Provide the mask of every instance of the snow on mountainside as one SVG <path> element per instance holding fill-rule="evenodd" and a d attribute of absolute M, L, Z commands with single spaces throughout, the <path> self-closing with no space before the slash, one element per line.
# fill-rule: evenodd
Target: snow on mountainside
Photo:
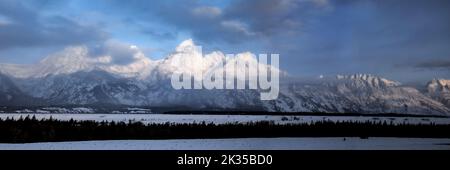
<path fill-rule="evenodd" d="M 124 103 L 117 101 L 115 94 L 119 90 L 125 101 L 130 95 L 134 96 L 135 89 L 139 89 L 136 84 L 132 84 L 134 81 L 127 81 L 127 79 L 118 79 L 111 74 L 103 71 L 94 70 L 89 72 L 78 72 L 66 75 L 57 75 L 36 79 L 27 79 L 17 80 L 19 86 L 26 92 L 32 96 L 45 99 L 52 104 L 95 104 L 104 103 L 115 104 Z"/>
<path fill-rule="evenodd" d="M 8 77 L 2 74 L 0 74 L 0 102 L 1 106 L 16 106 L 25 104 L 30 105 L 34 104 L 38 104 L 38 102 L 36 101 L 31 97 L 24 93 L 17 87 L 15 85 Z"/>
<path fill-rule="evenodd" d="M 119 65 L 109 64 L 106 56 L 94 58 L 88 55 L 87 47 L 70 47 L 59 53 L 50 56 L 39 63 L 28 67 L 29 71 L 25 74 L 15 75 L 15 70 L 10 68 L 2 67 L 3 72 L 7 73 L 14 78 L 17 85 L 24 91 L 32 96 L 44 99 L 52 104 L 78 104 L 105 103 L 135 105 L 166 106 L 177 106 L 203 108 L 220 108 L 255 107 L 259 101 L 255 90 L 239 90 L 235 91 L 225 90 L 200 91 L 184 90 L 176 90 L 171 87 L 170 80 L 172 73 L 184 73 L 191 72 L 195 74 L 199 74 L 222 69 L 216 66 L 222 61 L 227 65 L 242 61 L 251 61 L 244 67 L 252 67 L 260 65 L 253 54 L 248 52 L 239 54 L 234 57 L 226 57 L 222 52 L 216 51 L 204 56 L 192 40 L 186 40 L 176 47 L 175 51 L 166 58 L 154 61 L 147 58 L 139 50 L 134 54 L 135 61 L 127 65 Z M 276 68 L 272 68 L 273 71 L 281 72 Z M 238 67 L 237 69 L 244 70 L 245 68 Z M 135 49 L 138 47 L 129 47 Z"/>
<path fill-rule="evenodd" d="M 428 83 L 427 86 L 428 94 L 433 98 L 441 102 L 447 106 L 449 109 L 450 107 L 450 80 L 438 79 L 434 79 Z"/>
<path fill-rule="evenodd" d="M 111 63 L 111 56 L 89 56 L 88 48 L 84 46 L 76 46 L 74 47 L 68 47 L 64 50 L 51 55 L 45 58 L 38 63 L 26 66 L 22 65 L 6 64 L 0 64 L 0 72 L 18 78 L 40 78 L 52 75 L 69 74 L 82 71 L 101 70 L 126 77 L 135 77 L 151 72 L 151 69 L 154 64 L 151 60 L 144 56 L 144 54 L 136 49 L 133 45 L 129 48 L 137 50 L 134 56 L 135 61 L 127 65 L 119 65 Z"/>
<path fill-rule="evenodd" d="M 217 71 L 221 72 L 225 72 L 226 75 L 231 75 L 231 71 L 223 68 L 231 68 L 231 65 L 235 65 L 238 73 L 250 67 L 254 68 L 261 67 L 266 67 L 270 68 L 274 72 L 278 72 L 282 76 L 288 75 L 282 71 L 277 68 L 262 64 L 263 63 L 258 62 L 256 55 L 249 52 L 240 53 L 233 56 L 225 56 L 221 51 L 215 51 L 208 54 L 202 55 L 201 49 L 196 46 L 191 39 L 182 42 L 178 47 L 177 45 L 175 52 L 171 53 L 169 56 L 164 59 L 157 61 L 158 63 L 157 69 L 154 70 L 165 75 L 170 75 L 174 73 L 191 73 L 195 77 L 201 77 L 201 74 L 205 75 L 209 72 L 213 72 Z M 245 75 L 239 74 L 235 76 L 239 79 L 245 79 Z M 237 65 L 235 64 L 246 61 L 247 65 Z M 250 76 L 257 77 L 256 73 L 249 72 Z"/>
<path fill-rule="evenodd" d="M 0 103 L 4 103 L 2 98 L 8 99 L 8 96 L 31 96 L 52 105 L 79 104 L 119 104 L 140 106 L 203 109 L 229 109 L 297 112 L 301 111 L 310 112 L 348 112 L 371 113 L 396 113 L 449 115 L 450 111 L 444 104 L 420 92 L 414 88 L 402 86 L 400 83 L 376 76 L 364 74 L 348 75 L 340 75 L 332 79 L 323 79 L 318 82 L 281 82 L 279 99 L 270 101 L 260 101 L 260 90 L 175 90 L 171 85 L 170 78 L 173 73 L 183 73 L 190 72 L 197 74 L 213 71 L 223 71 L 221 67 L 217 67 L 222 61 L 226 67 L 245 60 L 248 64 L 237 67 L 237 71 L 242 71 L 250 67 L 271 67 L 258 62 L 253 54 L 249 52 L 238 54 L 234 57 L 225 56 L 222 52 L 218 51 L 203 55 L 192 40 L 186 40 L 176 47 L 175 51 L 165 58 L 158 60 L 152 60 L 148 58 L 135 46 L 129 47 L 133 54 L 133 61 L 122 65 L 111 62 L 111 56 L 90 56 L 89 50 L 85 47 L 71 47 L 48 57 L 36 64 L 24 66 L 20 65 L 0 64 L 0 72 L 8 76 L 0 77 Z M 439 94 L 443 91 L 448 92 L 448 82 L 444 91 L 439 85 L 429 85 L 429 90 Z M 285 73 L 276 68 L 270 68 L 274 71 L 279 72 L 283 77 Z M 242 80 L 244 75 L 239 74 L 235 77 Z M 28 101 L 22 100 L 21 104 L 26 105 Z M 227 76 L 229 70 L 225 70 Z"/>
<path fill-rule="evenodd" d="M 325 112 L 347 112 L 370 113 L 398 113 L 421 114 L 449 114 L 450 110 L 441 103 L 430 98 L 421 93 L 417 90 L 411 87 L 402 87 L 399 83 L 375 76 L 362 74 L 358 74 L 347 76 L 338 76 L 333 80 L 325 80 L 322 82 L 314 85 L 290 83 L 286 84 L 281 87 L 280 96 L 278 100 L 265 103 L 265 107 L 269 110 L 276 111 L 302 111 Z"/>
<path fill-rule="evenodd" d="M 62 51 L 52 55 L 48 56 L 38 63 L 33 65 L 29 65 L 25 67 L 21 65 L 0 65 L 0 71 L 6 74 L 11 75 L 14 77 L 26 78 L 33 77 L 44 77 L 48 75 L 67 74 L 74 73 L 78 71 L 87 70 L 92 70 L 94 67 L 94 63 L 98 62 L 98 60 L 92 59 L 87 57 L 88 51 L 86 47 L 68 47 Z"/>
<path fill-rule="evenodd" d="M 213 70 L 219 62 L 230 63 L 241 61 L 249 61 L 253 63 L 259 64 L 254 54 L 247 52 L 238 54 L 234 57 L 226 57 L 222 52 L 216 51 L 209 54 L 203 54 L 199 46 L 196 46 L 192 40 L 188 39 L 177 46 L 175 51 L 165 58 L 158 60 L 152 60 L 147 57 L 135 46 L 130 46 L 128 50 L 133 51 L 133 62 L 124 65 L 118 64 L 112 62 L 111 56 L 91 56 L 87 47 L 81 46 L 69 47 L 60 52 L 58 52 L 45 58 L 37 64 L 26 65 L 4 64 L 0 64 L 0 72 L 7 75 L 18 78 L 40 78 L 52 75 L 69 74 L 82 71 L 86 72 L 94 70 L 100 70 L 123 77 L 143 79 L 155 79 L 151 76 L 161 75 L 170 77 L 171 73 L 186 73 L 188 72 L 198 74 Z M 276 68 L 272 70 L 285 74 Z"/>

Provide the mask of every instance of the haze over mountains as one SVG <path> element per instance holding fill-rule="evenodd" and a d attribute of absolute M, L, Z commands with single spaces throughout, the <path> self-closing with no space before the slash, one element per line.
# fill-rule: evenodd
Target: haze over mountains
<path fill-rule="evenodd" d="M 172 88 L 170 80 L 172 73 L 195 72 L 202 72 L 215 68 L 219 61 L 225 61 L 225 65 L 239 61 L 256 61 L 255 56 L 249 52 L 238 54 L 234 57 L 229 57 L 218 51 L 203 55 L 191 40 L 185 40 L 170 55 L 163 59 L 157 60 L 148 59 L 136 46 L 131 46 L 129 50 L 133 51 L 133 61 L 121 65 L 113 63 L 111 56 L 91 56 L 89 49 L 83 46 L 69 47 L 48 57 L 36 64 L 26 65 L 0 64 L 0 106 L 56 105 L 90 105 L 95 104 L 114 105 L 119 104 L 136 106 L 203 109 L 214 110 L 255 110 L 297 112 L 347 112 L 370 113 L 396 113 L 419 114 L 450 115 L 450 80 L 435 79 L 429 82 L 425 91 L 420 91 L 413 87 L 403 86 L 398 82 L 367 74 L 340 75 L 330 78 L 318 78 L 312 81 L 294 81 L 284 72 L 272 67 L 272 70 L 280 72 L 282 77 L 279 99 L 270 101 L 260 101 L 259 90 L 176 90 Z M 238 80 L 244 75 L 237 75 Z M 249 65 L 248 67 L 256 67 L 256 65 Z"/>

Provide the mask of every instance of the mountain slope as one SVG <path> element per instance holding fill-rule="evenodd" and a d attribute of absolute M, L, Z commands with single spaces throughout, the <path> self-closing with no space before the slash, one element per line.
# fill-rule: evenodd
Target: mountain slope
<path fill-rule="evenodd" d="M 42 98 L 46 100 L 51 104 L 124 104 L 143 105 L 143 103 L 132 103 L 137 100 L 138 92 L 141 88 L 137 87 L 139 83 L 134 84 L 132 80 L 115 76 L 107 72 L 100 70 L 93 70 L 86 72 L 82 71 L 65 75 L 52 75 L 41 78 L 27 79 L 17 79 L 16 82 L 23 90 L 25 92 L 37 98 Z M 131 100 L 133 102 L 127 102 L 127 100 Z"/>
<path fill-rule="evenodd" d="M 427 84 L 428 95 L 429 95 L 433 98 L 441 102 L 449 108 L 450 108 L 450 80 L 440 79 L 434 79 Z"/>
<path fill-rule="evenodd" d="M 428 97 L 411 87 L 402 87 L 399 83 L 382 78 L 369 75 L 359 74 L 348 76 L 338 76 L 333 80 L 327 80 L 315 85 L 291 83 L 282 87 L 280 98 L 275 101 L 270 101 L 265 105 L 268 110 L 279 111 L 302 111 L 325 112 L 346 112 L 369 113 L 397 113 L 420 114 L 440 114 L 442 115 L 450 113 L 449 109 L 444 106 L 443 104 Z"/>
<path fill-rule="evenodd" d="M 204 89 L 190 90 L 175 90 L 170 85 L 170 79 L 166 77 L 160 77 L 153 81 L 145 81 L 115 76 L 107 72 L 94 70 L 89 72 L 79 72 L 62 76 L 50 76 L 43 79 L 39 79 L 32 83 L 28 80 L 19 83 L 25 92 L 35 97 L 44 99 L 52 104 L 121 104 L 154 107 L 162 107 L 223 110 L 232 110 L 236 109 L 293 112 L 346 112 L 369 113 L 397 113 L 447 115 L 450 111 L 443 104 L 423 94 L 411 87 L 403 87 L 397 82 L 370 75 L 339 76 L 335 79 L 323 80 L 317 83 L 281 83 L 279 99 L 271 101 L 259 101 L 259 90 L 208 90 Z"/>
<path fill-rule="evenodd" d="M 37 100 L 22 92 L 10 79 L 10 78 L 2 74 L 0 74 L 0 102 L 1 106 L 15 106 L 32 105 L 39 104 L 42 102 L 38 100 Z"/>

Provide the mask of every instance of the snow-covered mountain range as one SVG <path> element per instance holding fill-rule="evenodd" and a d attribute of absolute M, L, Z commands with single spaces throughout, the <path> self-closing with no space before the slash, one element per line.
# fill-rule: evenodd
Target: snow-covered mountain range
<path fill-rule="evenodd" d="M 449 109 L 444 104 L 429 97 L 427 93 L 423 93 L 412 87 L 403 86 L 397 82 L 374 76 L 365 74 L 354 74 L 356 75 L 344 76 L 337 75 L 335 79 L 325 80 L 317 84 L 305 84 L 291 83 L 282 87 L 281 96 L 279 100 L 273 101 L 267 106 L 273 110 L 296 111 L 338 112 L 378 113 L 402 113 L 425 114 L 449 114 Z"/>
<path fill-rule="evenodd" d="M 176 90 L 172 88 L 170 80 L 172 74 L 188 72 L 199 73 L 215 69 L 218 62 L 224 62 L 225 65 L 240 61 L 256 61 L 256 65 L 261 65 L 252 53 L 248 52 L 238 54 L 233 57 L 225 56 L 222 52 L 218 51 L 203 55 L 191 40 L 185 40 L 173 52 L 163 59 L 155 60 L 148 59 L 136 46 L 131 46 L 133 61 L 126 64 L 117 64 L 113 62 L 111 56 L 91 56 L 88 48 L 82 46 L 76 47 L 69 47 L 62 51 L 49 56 L 38 63 L 29 65 L 0 64 L 0 105 L 4 106 L 15 105 L 53 105 L 118 104 L 138 106 L 204 109 L 220 109 L 254 110 L 295 112 L 347 112 L 370 113 L 398 113 L 419 114 L 450 115 L 450 81 L 434 79 L 427 86 L 428 91 L 420 91 L 412 87 L 403 86 L 398 82 L 367 74 L 341 75 L 331 78 L 321 78 L 312 82 L 306 81 L 292 81 L 290 76 L 284 72 L 272 67 L 272 71 L 280 71 L 282 78 L 278 100 L 260 101 L 259 90 L 208 90 L 204 89 L 186 90 Z M 244 78 L 242 74 L 235 77 Z M 255 67 L 248 64 L 246 67 Z"/>

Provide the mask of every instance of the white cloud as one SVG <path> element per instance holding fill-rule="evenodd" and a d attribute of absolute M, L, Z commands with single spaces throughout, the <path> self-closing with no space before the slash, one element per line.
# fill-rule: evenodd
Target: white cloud
<path fill-rule="evenodd" d="M 196 16 L 212 18 L 219 16 L 222 14 L 222 10 L 220 8 L 208 6 L 200 6 L 202 7 L 197 7 L 192 10 L 192 13 Z"/>
<path fill-rule="evenodd" d="M 112 60 L 111 56 L 101 56 L 103 57 L 98 57 L 97 60 L 99 63 L 103 63 L 106 64 L 111 62 Z"/>
<path fill-rule="evenodd" d="M 138 47 L 134 45 L 114 40 L 109 40 L 104 43 L 104 44 L 97 47 L 92 48 L 91 51 L 91 55 L 96 57 L 99 56 L 109 56 L 110 60 L 109 62 L 111 62 L 115 64 L 127 64 L 132 62 L 136 59 L 136 55 L 140 53 L 142 53 Z M 106 61 L 106 58 L 105 60 L 102 61 Z"/>
<path fill-rule="evenodd" d="M 234 20 L 226 20 L 221 22 L 221 26 L 228 30 L 235 31 L 233 32 L 238 32 L 242 33 L 246 35 L 252 35 L 256 34 L 248 30 L 248 26 L 242 22 Z"/>

